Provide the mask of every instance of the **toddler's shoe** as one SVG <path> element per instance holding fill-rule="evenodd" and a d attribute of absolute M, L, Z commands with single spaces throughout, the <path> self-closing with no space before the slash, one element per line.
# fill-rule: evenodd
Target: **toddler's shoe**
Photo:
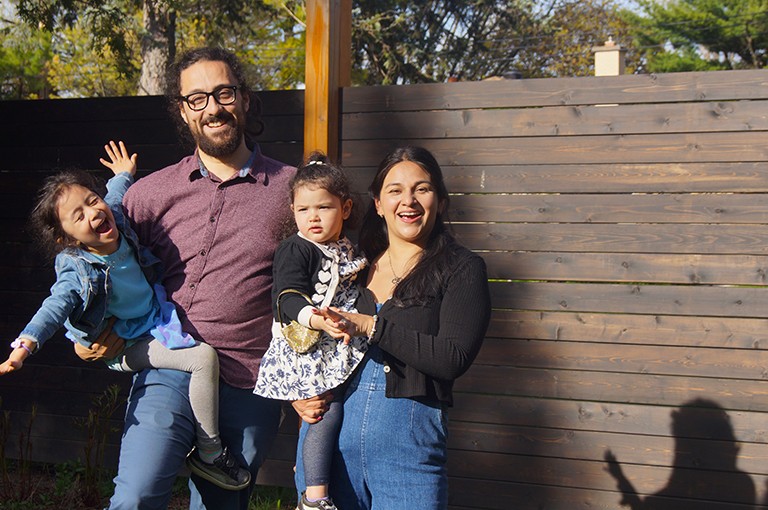
<path fill-rule="evenodd" d="M 187 465 L 192 472 L 204 479 L 207 480 L 221 488 L 228 490 L 240 490 L 248 486 L 250 482 L 251 476 L 249 471 L 239 465 L 233 455 L 229 453 L 228 448 L 225 447 L 220 455 L 214 459 L 212 464 L 205 463 L 199 457 L 197 448 L 195 448 L 187 455 Z"/>
<path fill-rule="evenodd" d="M 313 502 L 308 501 L 305 494 L 303 494 L 296 510 L 310 510 L 314 509 L 327 510 L 338 510 L 330 498 L 323 499 Z"/>

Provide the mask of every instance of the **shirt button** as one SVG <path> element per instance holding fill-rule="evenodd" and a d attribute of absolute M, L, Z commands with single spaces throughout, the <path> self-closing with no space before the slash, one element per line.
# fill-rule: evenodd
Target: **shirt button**
<path fill-rule="evenodd" d="M 216 221 L 216 218 L 212 216 L 209 219 L 210 222 L 212 223 Z"/>
<path fill-rule="evenodd" d="M 206 250 L 201 250 L 199 254 L 202 256 L 205 256 L 206 254 Z"/>
<path fill-rule="evenodd" d="M 194 289 L 195 287 L 195 283 L 190 283 L 189 286 L 190 289 Z"/>
<path fill-rule="evenodd" d="M 391 369 L 390 366 L 386 365 L 385 365 L 383 369 L 384 373 L 389 373 Z"/>

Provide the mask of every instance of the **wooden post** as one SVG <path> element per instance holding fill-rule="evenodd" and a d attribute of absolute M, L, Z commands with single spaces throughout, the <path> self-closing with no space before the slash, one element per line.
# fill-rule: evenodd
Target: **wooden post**
<path fill-rule="evenodd" d="M 350 86 L 351 76 L 351 8 L 352 0 L 307 0 L 306 5 L 307 20 L 306 31 L 304 150 L 305 156 L 315 150 L 324 151 L 332 160 L 337 160 L 339 155 L 340 100 L 341 87 Z"/>

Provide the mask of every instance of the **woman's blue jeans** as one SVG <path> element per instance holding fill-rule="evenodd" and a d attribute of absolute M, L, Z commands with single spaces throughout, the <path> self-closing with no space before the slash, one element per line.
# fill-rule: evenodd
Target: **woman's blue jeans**
<path fill-rule="evenodd" d="M 167 508 L 174 482 L 195 440 L 195 424 L 188 397 L 189 374 L 181 371 L 148 369 L 136 374 L 128 403 L 120 452 L 118 474 L 115 480 L 115 492 L 110 502 L 109 510 L 158 510 Z M 277 432 L 280 418 L 280 403 L 254 395 L 250 389 L 239 389 L 220 382 L 220 434 L 224 445 L 245 465 L 249 465 L 254 480 Z M 251 488 L 240 491 L 226 491 L 194 476 L 190 480 L 191 499 L 190 510 L 247 510 Z"/>
<path fill-rule="evenodd" d="M 369 353 L 351 382 L 344 400 L 344 416 L 337 449 L 333 462 L 330 492 L 335 504 L 343 510 L 442 510 L 447 509 L 446 432 L 446 414 L 439 404 L 430 405 L 411 399 L 385 397 L 385 368 L 381 361 L 381 351 L 375 346 Z M 300 432 L 297 463 L 296 484 L 300 492 L 305 488 L 302 470 L 301 444 L 308 425 L 304 422 Z"/>

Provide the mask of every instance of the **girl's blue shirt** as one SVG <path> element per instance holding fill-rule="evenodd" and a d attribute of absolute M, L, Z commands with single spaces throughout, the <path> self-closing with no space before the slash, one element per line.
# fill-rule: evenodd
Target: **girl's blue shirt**
<path fill-rule="evenodd" d="M 51 288 L 51 295 L 47 298 L 19 336 L 38 342 L 38 349 L 63 325 L 67 328 L 66 336 L 75 342 L 89 347 L 104 329 L 108 321 L 107 308 L 111 292 L 110 269 L 108 265 L 92 254 L 80 248 L 68 247 L 57 255 L 55 261 L 56 281 Z M 105 201 L 113 213 L 118 230 L 137 255 L 138 262 L 150 286 L 161 279 L 161 263 L 148 249 L 139 245 L 137 236 L 123 213 L 122 206 L 123 196 L 134 180 L 130 173 L 119 173 L 108 181 Z"/>

